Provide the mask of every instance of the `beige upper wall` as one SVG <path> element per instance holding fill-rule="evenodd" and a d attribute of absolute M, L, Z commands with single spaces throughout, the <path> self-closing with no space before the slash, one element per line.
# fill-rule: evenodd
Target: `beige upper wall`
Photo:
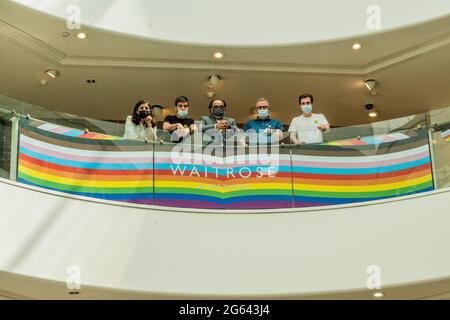
<path fill-rule="evenodd" d="M 208 99 L 206 95 L 208 74 L 217 73 L 224 78 L 216 94 L 225 98 L 230 106 L 228 114 L 242 123 L 251 117 L 251 108 L 258 97 L 268 97 L 273 108 L 273 116 L 287 123 L 300 112 L 296 98 L 304 91 L 314 93 L 316 99 L 315 110 L 325 114 L 333 125 L 340 126 L 369 122 L 363 104 L 373 103 L 380 112 L 380 120 L 418 113 L 450 105 L 450 59 L 450 16 L 421 25 L 358 39 L 350 39 L 327 43 L 273 48 L 219 48 L 227 54 L 225 61 L 214 61 L 210 54 L 217 48 L 169 44 L 129 37 L 89 28 L 85 29 L 89 37 L 84 42 L 73 38 L 62 38 L 61 32 L 66 31 L 64 21 L 3 1 L 0 5 L 0 93 L 22 100 L 53 109 L 95 118 L 116 120 L 125 118 L 137 100 L 147 98 L 156 104 L 168 105 L 171 112 L 176 95 L 187 95 L 191 101 L 193 118 L 198 118 L 207 112 Z M 62 73 L 58 79 L 49 81 L 49 85 L 42 88 L 39 84 L 47 68 L 56 68 Z M 377 96 L 370 96 L 362 81 L 371 77 L 378 81 Z M 363 50 L 355 52 L 348 47 L 357 40 L 363 43 Z M 97 79 L 97 85 L 87 85 L 85 81 L 91 78 Z"/>

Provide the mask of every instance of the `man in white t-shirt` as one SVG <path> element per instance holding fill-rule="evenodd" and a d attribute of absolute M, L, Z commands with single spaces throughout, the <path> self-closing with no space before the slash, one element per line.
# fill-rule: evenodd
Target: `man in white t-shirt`
<path fill-rule="evenodd" d="M 322 133 L 330 128 L 330 126 L 327 120 L 323 114 L 316 114 L 312 112 L 313 106 L 313 96 L 307 93 L 299 96 L 299 103 L 301 107 L 302 113 L 300 116 L 293 118 L 289 128 L 291 142 L 295 144 L 318 143 L 323 142 L 323 138 Z"/>

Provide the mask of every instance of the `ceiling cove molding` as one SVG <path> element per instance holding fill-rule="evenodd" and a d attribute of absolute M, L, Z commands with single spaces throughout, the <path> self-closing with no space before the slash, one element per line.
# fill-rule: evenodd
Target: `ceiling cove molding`
<path fill-rule="evenodd" d="M 72 66 L 104 67 L 121 68 L 158 68 L 162 69 L 169 68 L 175 69 L 218 70 L 251 71 L 276 72 L 301 73 L 341 75 L 366 76 L 370 74 L 396 65 L 446 46 L 450 44 L 450 33 L 444 36 L 407 49 L 360 67 L 356 66 L 322 65 L 276 64 L 254 63 L 233 63 L 183 60 L 124 59 L 105 57 L 66 57 L 61 61 L 61 65 Z"/>
<path fill-rule="evenodd" d="M 26 48 L 27 49 L 31 50 L 55 63 L 59 64 L 66 55 L 65 53 L 49 45 L 43 41 L 38 39 L 23 31 L 7 23 L 0 19 L 0 35 L 5 37 Z"/>
<path fill-rule="evenodd" d="M 170 68 L 174 69 L 219 70 L 250 71 L 277 72 L 300 73 L 364 76 L 374 73 L 407 61 L 414 58 L 446 46 L 450 44 L 450 33 L 443 36 L 385 57 L 363 66 L 315 65 L 285 64 L 278 63 L 274 64 L 256 63 L 235 63 L 181 60 L 163 60 L 141 59 L 130 59 L 103 57 L 66 57 L 61 61 L 61 65 L 72 66 L 104 67 L 121 68 L 159 68 L 163 69 Z"/>
<path fill-rule="evenodd" d="M 125 68 L 148 68 L 173 69 L 218 70 L 245 71 L 279 72 L 300 73 L 328 74 L 361 75 L 363 70 L 357 67 L 347 66 L 308 65 L 288 64 L 242 63 L 231 63 L 221 62 L 223 63 L 204 61 L 180 60 L 135 59 L 120 59 L 105 57 L 97 57 L 93 58 L 85 57 L 66 57 L 60 62 L 64 66 L 108 67 Z"/>
<path fill-rule="evenodd" d="M 23 300 L 30 299 L 26 297 L 18 294 L 12 293 L 8 291 L 2 290 L 0 290 L 0 300 Z"/>
<path fill-rule="evenodd" d="M 366 75 L 372 73 L 379 71 L 384 69 L 407 61 L 411 59 L 430 52 L 446 46 L 450 44 L 450 33 L 436 39 L 431 40 L 419 45 L 396 53 L 390 56 L 384 57 L 378 60 L 364 66 L 364 71 Z"/>

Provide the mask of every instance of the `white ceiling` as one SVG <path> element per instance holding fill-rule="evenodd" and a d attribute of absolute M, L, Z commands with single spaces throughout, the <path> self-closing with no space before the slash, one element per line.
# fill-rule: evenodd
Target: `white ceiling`
<path fill-rule="evenodd" d="M 228 101 L 228 114 L 242 122 L 251 117 L 249 110 L 257 98 L 265 97 L 270 100 L 274 116 L 287 123 L 299 113 L 297 99 L 300 92 L 312 92 L 316 99 L 315 109 L 325 114 L 333 126 L 339 126 L 369 122 L 363 105 L 371 101 L 380 112 L 380 119 L 387 119 L 421 112 L 450 105 L 450 58 L 450 16 L 405 28 L 358 38 L 311 44 L 270 47 L 225 47 L 178 44 L 145 39 L 93 28 L 83 28 L 88 35 L 87 40 L 79 40 L 72 36 L 64 39 L 60 34 L 66 30 L 65 21 L 30 9 L 8 1 L 1 1 L 0 9 L 0 93 L 15 98 L 54 109 L 89 117 L 115 120 L 124 119 L 136 101 L 148 97 L 153 103 L 172 107 L 174 98 L 179 95 L 186 95 L 191 99 L 192 116 L 197 118 L 206 113 L 208 101 L 206 95 L 208 74 L 219 73 L 224 79 L 216 93 Z M 61 73 L 60 77 L 50 81 L 48 86 L 42 88 L 39 84 L 47 68 L 57 68 Z M 370 96 L 362 81 L 372 77 L 379 82 L 377 97 Z M 222 50 L 227 55 L 223 61 L 213 61 L 212 52 Z M 361 42 L 364 48 L 356 53 L 350 47 L 355 40 Z M 97 79 L 97 85 L 87 85 L 85 81 L 91 78 Z"/>
<path fill-rule="evenodd" d="M 214 44 L 239 46 L 246 45 L 262 45 L 271 46 L 283 44 L 296 44 L 329 40 L 364 35 L 377 32 L 379 28 L 385 31 L 414 24 L 446 15 L 450 12 L 450 2 L 446 0 L 433 0 L 433 4 L 423 1 L 397 0 L 345 0 L 345 2 L 325 0 L 281 0 L 277 1 L 263 0 L 188 0 L 170 0 L 166 1 L 154 0 L 63 0 L 53 1 L 31 0 L 13 0 L 13 1 L 52 15 L 65 19 L 79 15 L 83 25 L 154 39 L 193 44 Z"/>

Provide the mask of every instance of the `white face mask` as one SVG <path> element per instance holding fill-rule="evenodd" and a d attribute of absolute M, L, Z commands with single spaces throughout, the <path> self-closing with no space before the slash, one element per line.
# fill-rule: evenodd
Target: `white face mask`
<path fill-rule="evenodd" d="M 306 105 L 303 105 L 301 106 L 302 112 L 306 114 L 310 114 L 312 111 L 312 105 L 310 104 Z"/>

